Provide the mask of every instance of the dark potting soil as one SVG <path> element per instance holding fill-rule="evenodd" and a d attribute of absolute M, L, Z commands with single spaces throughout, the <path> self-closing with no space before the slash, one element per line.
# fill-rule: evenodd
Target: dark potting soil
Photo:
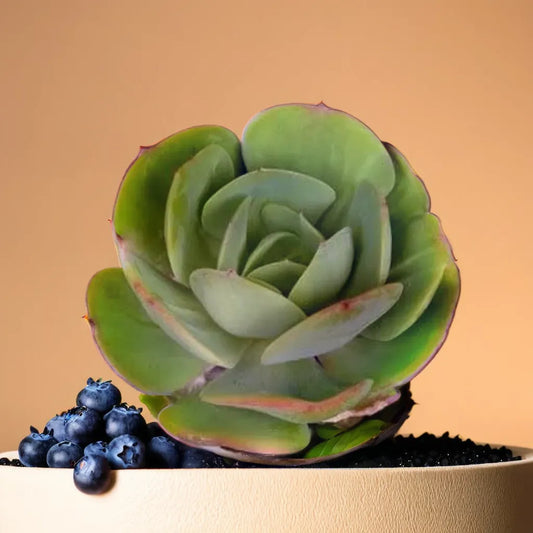
<path fill-rule="evenodd" d="M 512 450 L 504 446 L 495 448 L 487 444 L 477 444 L 469 439 L 463 440 L 459 436 L 451 437 L 448 431 L 439 437 L 428 433 L 417 436 L 397 436 L 372 447 L 362 449 L 322 466 L 352 468 L 405 467 L 449 466 L 493 463 L 521 460 L 521 456 L 514 456 Z"/>
<path fill-rule="evenodd" d="M 520 460 L 521 456 L 514 456 L 512 450 L 504 446 L 497 448 L 487 445 L 477 444 L 469 439 L 463 440 L 459 436 L 451 437 L 448 432 L 439 437 L 428 433 L 417 436 L 396 436 L 377 445 L 362 449 L 337 459 L 307 466 L 318 468 L 363 468 L 449 466 L 505 462 Z M 265 465 L 245 463 L 240 461 L 226 460 L 204 451 L 197 452 L 206 455 L 202 467 L 213 468 L 265 468 Z M 0 461 L 0 466 L 23 466 L 19 460 L 2 457 Z"/>

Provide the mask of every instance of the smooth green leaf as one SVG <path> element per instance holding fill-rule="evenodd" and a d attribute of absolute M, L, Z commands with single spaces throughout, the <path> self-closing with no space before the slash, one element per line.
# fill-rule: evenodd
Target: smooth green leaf
<path fill-rule="evenodd" d="M 391 221 L 394 222 L 404 223 L 423 214 L 428 212 L 430 207 L 429 196 L 423 183 L 418 177 L 402 154 L 393 146 L 387 143 L 383 143 L 393 161 L 396 179 L 394 187 L 387 198 Z"/>
<path fill-rule="evenodd" d="M 335 192 L 327 185 L 319 180 L 307 175 L 284 170 L 268 169 L 260 169 L 241 176 L 232 181 L 217 192 L 206 202 L 202 214 L 202 224 L 207 231 L 214 236 L 221 238 L 227 225 L 237 206 L 247 195 L 254 199 L 250 213 L 250 220 L 259 222 L 262 207 L 266 202 L 286 205 L 296 211 L 301 211 L 313 224 L 335 200 Z"/>
<path fill-rule="evenodd" d="M 206 362 L 228 368 L 234 366 L 248 346 L 250 341 L 236 338 L 219 327 L 211 318 L 190 290 L 164 276 L 149 263 L 129 250 L 125 242 L 118 241 L 119 256 L 127 279 L 149 316 L 163 331 L 187 350 Z"/>
<path fill-rule="evenodd" d="M 246 250 L 248 221 L 251 198 L 247 197 L 241 203 L 235 212 L 226 229 L 220 250 L 217 265 L 217 270 L 228 270 L 232 269 L 240 273 L 240 267 Z"/>
<path fill-rule="evenodd" d="M 227 152 L 221 147 L 213 144 L 207 146 L 200 151 L 177 171 L 169 191 L 166 205 L 165 222 L 165 239 L 169 260 L 175 279 L 188 287 L 188 279 L 192 271 L 201 267 L 215 267 L 217 258 L 212 255 L 208 241 L 212 239 L 202 228 L 200 220 L 201 210 L 205 202 L 214 192 L 233 179 L 235 175 L 231 159 Z"/>
<path fill-rule="evenodd" d="M 202 126 L 188 129 L 175 134 L 152 146 L 142 147 L 137 157 L 129 167 L 122 182 L 114 208 L 113 221 L 115 232 L 120 238 L 129 242 L 131 247 L 135 249 L 167 276 L 171 273 L 164 236 L 164 226 L 165 208 L 169 191 L 176 171 L 187 161 L 203 148 L 213 144 L 220 145 L 230 156 L 236 172 L 240 173 L 242 169 L 239 139 L 229 130 L 216 126 Z"/>
<path fill-rule="evenodd" d="M 347 227 L 342 229 L 329 239 L 321 244 L 305 271 L 298 280 L 287 297 L 298 305 L 305 313 L 309 314 L 332 302 L 350 275 L 354 256 L 352 231 Z"/>
<path fill-rule="evenodd" d="M 386 195 L 392 190 L 394 183 L 394 168 L 386 149 L 376 135 L 360 121 L 346 113 L 328 107 L 324 105 L 289 104 L 269 108 L 255 115 L 247 125 L 243 133 L 242 150 L 246 167 L 249 171 L 261 168 L 275 168 L 292 170 L 313 176 L 330 185 L 337 194 L 337 200 L 319 224 L 328 236 L 345 225 L 341 221 L 357 187 L 364 180 L 371 182 L 381 194 Z"/>
<path fill-rule="evenodd" d="M 325 240 L 323 236 L 305 217 L 302 213 L 298 213 L 290 208 L 283 205 L 270 203 L 264 205 L 261 211 L 261 218 L 268 233 L 283 231 L 291 232 L 299 237 L 303 246 L 313 254 L 315 253 L 320 243 Z"/>
<path fill-rule="evenodd" d="M 247 278 L 250 281 L 268 289 L 278 294 L 282 294 L 282 292 L 275 286 L 265 281 L 259 279 Z"/>
<path fill-rule="evenodd" d="M 321 356 L 320 359 L 326 372 L 341 383 L 353 383 L 363 379 L 372 379 L 375 383 L 374 389 L 379 390 L 399 386 L 410 381 L 420 370 L 426 366 L 442 345 L 446 337 L 458 299 L 460 290 L 459 273 L 454 263 L 448 263 L 439 287 L 427 309 L 415 323 L 401 335 L 389 341 L 376 341 L 359 336 L 338 351 Z"/>
<path fill-rule="evenodd" d="M 261 240 L 249 256 L 243 270 L 243 275 L 246 276 L 255 269 L 267 264 L 284 260 L 306 261 L 310 259 L 303 248 L 302 250 L 300 239 L 291 233 L 285 232 L 277 232 L 268 235 Z"/>
<path fill-rule="evenodd" d="M 322 369 L 314 358 L 281 364 L 265 366 L 261 364 L 260 357 L 267 342 L 255 344 L 234 368 L 225 372 L 205 387 L 201 394 L 203 400 L 213 404 L 239 407 L 262 412 L 294 423 L 314 423 L 333 417 L 346 410 L 356 407 L 370 391 L 372 383 L 369 379 L 347 387 L 340 387 L 325 375 Z"/>
<path fill-rule="evenodd" d="M 206 310 L 216 323 L 225 330 L 238 337 L 249 338 L 271 338 L 280 334 L 305 318 L 305 314 L 294 304 L 281 295 L 239 276 L 233 271 L 224 272 L 211 269 L 199 269 L 192 273 L 190 280 L 191 288 Z"/>
<path fill-rule="evenodd" d="M 402 291 L 402 285 L 398 283 L 393 283 L 372 290 L 351 299 L 341 301 L 314 314 L 290 329 L 271 343 L 266 349 L 262 357 L 263 364 L 273 364 L 316 356 L 340 348 L 349 342 L 369 325 L 389 310 L 398 300 Z"/>
<path fill-rule="evenodd" d="M 137 389 L 153 394 L 168 394 L 182 387 L 190 380 L 201 374 L 206 365 L 203 361 L 197 359 L 166 335 L 149 317 L 128 284 L 121 269 L 111 268 L 99 272 L 93 276 L 89 283 L 87 291 L 87 301 L 88 315 L 95 340 L 104 357 L 120 376 Z"/>
<path fill-rule="evenodd" d="M 351 450 L 364 444 L 379 436 L 388 426 L 386 422 L 376 419 L 370 419 L 363 422 L 351 429 L 326 441 L 320 443 L 308 450 L 305 455 L 306 458 L 320 457 L 324 457 L 341 453 L 345 451 Z"/>
<path fill-rule="evenodd" d="M 327 424 L 318 424 L 315 428 L 316 435 L 322 440 L 328 440 L 344 432 L 346 428 L 341 428 L 333 425 Z"/>
<path fill-rule="evenodd" d="M 269 455 L 282 455 L 295 453 L 305 448 L 310 441 L 311 435 L 309 427 L 305 424 L 295 424 L 260 413 L 249 410 L 232 407 L 218 406 L 206 403 L 195 397 L 189 396 L 164 409 L 159 416 L 159 422 L 167 432 L 194 446 L 220 446 L 247 452 Z"/>
<path fill-rule="evenodd" d="M 283 294 L 288 294 L 298 279 L 305 270 L 307 266 L 286 259 L 281 261 L 268 264 L 259 267 L 250 272 L 246 277 L 253 281 L 261 280 L 270 284 L 278 288 Z"/>
<path fill-rule="evenodd" d="M 140 394 L 139 399 L 148 409 L 152 416 L 157 419 L 160 412 L 166 407 L 171 404 L 172 397 L 167 396 L 153 395 L 144 394 Z"/>
<path fill-rule="evenodd" d="M 402 251 L 392 267 L 387 281 L 403 283 L 404 291 L 401 298 L 393 309 L 378 321 L 365 330 L 363 336 L 376 340 L 386 341 L 395 338 L 412 325 L 420 317 L 431 301 L 440 282 L 444 269 L 451 259 L 450 252 L 442 232 L 437 218 L 431 214 L 427 214 L 413 220 L 407 228 L 405 239 L 402 243 Z"/>
<path fill-rule="evenodd" d="M 353 228 L 356 259 L 354 270 L 343 292 L 345 298 L 351 297 L 383 284 L 387 279 L 389 273 L 391 260 L 391 232 L 387 205 L 384 198 L 373 185 L 364 181 L 357 190 L 343 223 Z"/>

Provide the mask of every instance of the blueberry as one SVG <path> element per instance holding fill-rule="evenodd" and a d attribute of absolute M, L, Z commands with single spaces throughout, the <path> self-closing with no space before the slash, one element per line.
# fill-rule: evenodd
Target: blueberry
<path fill-rule="evenodd" d="M 66 412 L 56 415 L 46 423 L 45 428 L 50 434 L 53 429 L 53 435 L 55 439 L 59 442 L 66 440 L 65 427 L 65 418 Z"/>
<path fill-rule="evenodd" d="M 88 494 L 100 494 L 106 491 L 111 485 L 112 478 L 110 465 L 104 457 L 97 455 L 88 455 L 83 457 L 75 464 L 73 475 L 75 486 L 81 491 Z"/>
<path fill-rule="evenodd" d="M 56 468 L 72 468 L 83 455 L 83 451 L 80 446 L 72 442 L 66 441 L 62 441 L 52 446 L 47 452 L 46 461 L 49 467 Z"/>
<path fill-rule="evenodd" d="M 146 449 L 147 459 L 147 463 L 150 468 L 176 468 L 180 467 L 181 453 L 184 447 L 176 441 L 166 436 L 156 436 L 149 440 Z"/>
<path fill-rule="evenodd" d="M 87 381 L 87 386 L 78 393 L 76 401 L 78 406 L 85 406 L 101 413 L 104 413 L 108 411 L 115 405 L 121 404 L 121 394 L 118 388 L 111 383 L 111 381 L 102 381 L 99 379 L 95 382 L 91 377 Z"/>
<path fill-rule="evenodd" d="M 151 422 L 147 424 L 147 441 L 154 437 L 159 436 L 167 436 L 166 432 L 165 432 L 157 422 Z"/>
<path fill-rule="evenodd" d="M 228 466 L 222 457 L 207 451 L 200 449 L 190 447 L 186 447 L 183 453 L 183 458 L 181 466 L 183 468 L 224 468 Z"/>
<path fill-rule="evenodd" d="M 145 445 L 139 437 L 134 435 L 125 434 L 117 437 L 109 443 L 107 458 L 112 468 L 119 469 L 125 469 L 142 468 L 145 464 Z"/>
<path fill-rule="evenodd" d="M 32 467 L 47 467 L 46 459 L 47 453 L 50 448 L 58 442 L 46 429 L 42 434 L 35 427 L 30 427 L 31 433 L 20 442 L 18 449 L 18 453 L 20 460 L 24 466 Z"/>
<path fill-rule="evenodd" d="M 108 443 L 103 441 L 97 441 L 92 443 L 91 443 L 86 446 L 83 451 L 83 455 L 99 455 L 103 457 L 107 458 L 108 448 Z"/>
<path fill-rule="evenodd" d="M 133 406 L 129 406 L 124 403 L 120 405 L 113 407 L 109 412 L 104 415 L 105 428 L 105 432 L 109 439 L 113 439 L 121 435 L 129 434 L 130 435 L 135 435 L 143 439 L 146 437 L 147 425 L 145 420 L 141 414 L 142 408 L 138 409 Z"/>
<path fill-rule="evenodd" d="M 102 436 L 103 430 L 103 422 L 100 413 L 96 410 L 85 407 L 79 407 L 69 410 L 65 416 L 65 430 L 66 440 L 74 442 L 82 447 L 93 441 L 97 440 Z"/>

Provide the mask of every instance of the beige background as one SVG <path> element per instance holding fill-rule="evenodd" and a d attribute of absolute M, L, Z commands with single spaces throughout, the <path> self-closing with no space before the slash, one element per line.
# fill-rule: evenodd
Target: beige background
<path fill-rule="evenodd" d="M 413 383 L 417 404 L 404 430 L 458 433 L 479 440 L 533 446 L 533 308 L 533 281 L 531 133 L 533 80 L 532 67 L 533 4 L 526 1 L 292 1 L 92 1 L 30 1 L 2 2 L 0 22 L 0 149 L 0 231 L 2 251 L 0 286 L 0 450 L 16 448 L 31 423 L 41 428 L 50 416 L 70 406 L 87 377 L 113 377 L 93 343 L 83 316 L 85 284 L 95 270 L 117 264 L 108 221 L 119 179 L 138 148 L 192 124 L 219 123 L 240 133 L 248 118 L 264 107 L 290 101 L 324 102 L 353 113 L 404 152 L 431 191 L 434 212 L 438 214 L 453 245 L 462 272 L 463 294 L 449 340 L 431 365 Z M 136 402 L 136 392 L 121 384 L 127 400 Z"/>

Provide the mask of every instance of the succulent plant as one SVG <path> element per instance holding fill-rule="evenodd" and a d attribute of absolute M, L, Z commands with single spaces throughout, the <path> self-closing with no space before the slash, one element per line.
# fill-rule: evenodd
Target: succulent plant
<path fill-rule="evenodd" d="M 165 430 L 184 443 L 230 457 L 262 463 L 301 464 L 323 461 L 377 441 L 396 432 L 411 408 L 409 381 L 431 361 L 446 337 L 459 296 L 459 274 L 453 254 L 436 216 L 431 214 L 426 188 L 397 149 L 381 140 L 360 120 L 323 105 L 290 104 L 268 108 L 250 119 L 240 140 L 229 130 L 215 125 L 188 128 L 140 151 L 123 178 L 114 206 L 113 227 L 121 268 L 110 268 L 94 274 L 87 291 L 88 318 L 98 347 L 116 372 L 142 393 L 141 398 Z"/>

